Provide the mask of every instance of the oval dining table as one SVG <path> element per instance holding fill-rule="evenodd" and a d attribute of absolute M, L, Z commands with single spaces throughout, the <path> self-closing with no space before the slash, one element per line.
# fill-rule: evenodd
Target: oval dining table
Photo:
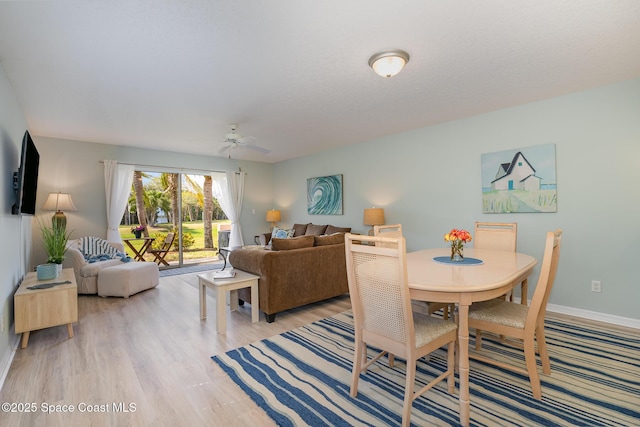
<path fill-rule="evenodd" d="M 406 254 L 408 279 L 411 299 L 431 302 L 454 303 L 458 306 L 458 334 L 459 350 L 458 354 L 460 418 L 461 425 L 469 427 L 470 417 L 469 374 L 469 336 L 468 317 L 470 305 L 475 302 L 489 300 L 506 294 L 516 285 L 520 283 L 531 274 L 538 261 L 532 256 L 515 252 L 504 252 L 469 248 L 465 248 L 464 255 L 466 261 L 479 260 L 478 264 L 450 263 L 445 259 L 443 263 L 433 259 L 437 257 L 449 258 L 451 252 L 449 247 L 439 249 L 428 249 L 411 252 Z"/>

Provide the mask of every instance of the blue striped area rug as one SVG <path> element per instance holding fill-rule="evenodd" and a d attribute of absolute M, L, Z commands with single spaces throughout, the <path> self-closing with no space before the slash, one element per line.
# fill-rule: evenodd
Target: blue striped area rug
<path fill-rule="evenodd" d="M 361 374 L 357 398 L 351 398 L 349 394 L 353 353 L 353 318 L 348 311 L 289 332 L 236 349 L 211 358 L 280 426 L 396 426 L 401 424 L 401 410 L 403 401 L 405 365 L 403 360 L 396 359 L 395 368 L 389 368 L 385 357 Z M 471 426 L 640 426 L 640 339 L 637 333 L 613 332 L 605 328 L 589 326 L 577 322 L 555 319 L 548 313 L 546 321 L 547 340 L 552 366 L 551 376 L 543 375 L 540 363 L 543 398 L 539 401 L 533 398 L 527 377 L 472 360 L 470 366 Z M 456 374 L 456 394 L 449 395 L 444 381 L 414 401 L 411 418 L 412 425 L 459 426 L 458 378 Z M 425 384 L 444 370 L 446 365 L 446 352 L 442 348 L 418 362 L 416 387 Z M 524 363 L 522 353 L 485 334 L 482 352 L 496 358 Z M 472 336 L 470 350 L 475 343 Z"/>

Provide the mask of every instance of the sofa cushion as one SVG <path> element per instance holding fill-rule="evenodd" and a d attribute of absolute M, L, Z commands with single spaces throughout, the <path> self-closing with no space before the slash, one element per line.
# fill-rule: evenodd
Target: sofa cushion
<path fill-rule="evenodd" d="M 347 233 L 351 232 L 351 227 L 335 227 L 331 225 L 328 225 L 325 231 L 326 236 L 327 235 L 331 235 L 337 233 Z"/>
<path fill-rule="evenodd" d="M 283 229 L 276 227 L 274 227 L 272 231 L 271 238 L 288 239 L 292 238 L 294 233 L 294 229 Z M 273 243 L 271 241 L 269 244 Z"/>
<path fill-rule="evenodd" d="M 314 246 L 314 236 L 301 236 L 287 239 L 272 238 L 272 250 L 275 251 L 287 250 L 305 248 Z"/>
<path fill-rule="evenodd" d="M 294 224 L 293 227 L 294 233 L 293 237 L 296 237 L 305 235 L 306 230 L 308 226 L 311 223 L 306 223 L 308 224 Z"/>
<path fill-rule="evenodd" d="M 79 272 L 82 277 L 89 277 L 98 276 L 98 275 L 102 269 L 107 268 L 114 266 L 122 265 L 124 263 L 119 259 L 112 259 L 108 260 L 100 261 L 92 263 L 87 263 L 80 268 Z"/>
<path fill-rule="evenodd" d="M 345 235 L 344 233 L 336 233 L 331 235 L 313 236 L 314 242 L 314 246 L 322 246 L 339 244 L 344 243 Z"/>
<path fill-rule="evenodd" d="M 325 234 L 325 231 L 327 227 L 327 225 L 320 225 L 308 224 L 305 234 L 306 235 L 318 236 L 321 235 Z"/>

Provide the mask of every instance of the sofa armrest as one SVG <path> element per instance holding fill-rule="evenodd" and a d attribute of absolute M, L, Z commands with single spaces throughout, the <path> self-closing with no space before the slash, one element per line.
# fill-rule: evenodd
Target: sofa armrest
<path fill-rule="evenodd" d="M 262 275 L 267 273 L 265 261 L 266 261 L 265 257 L 271 252 L 268 250 L 246 249 L 236 249 L 229 254 L 229 262 L 233 267 L 243 271 L 257 275 Z"/>
<path fill-rule="evenodd" d="M 68 258 L 71 262 L 74 271 L 79 272 L 86 263 L 84 257 L 80 251 L 74 246 L 69 246 L 65 254 L 65 258 Z"/>
<path fill-rule="evenodd" d="M 266 232 L 268 233 L 263 233 L 258 236 L 259 238 L 259 245 L 264 246 L 268 245 L 271 239 L 272 233 L 270 232 Z"/>

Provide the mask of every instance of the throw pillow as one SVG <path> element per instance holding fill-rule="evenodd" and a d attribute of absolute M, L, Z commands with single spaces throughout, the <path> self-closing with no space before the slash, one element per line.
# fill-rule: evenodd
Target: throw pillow
<path fill-rule="evenodd" d="M 311 247 L 313 247 L 314 243 L 314 236 L 301 236 L 297 237 L 288 239 L 272 238 L 272 250 L 277 251 L 297 249 Z"/>
<path fill-rule="evenodd" d="M 324 234 L 327 227 L 327 225 L 320 225 L 308 224 L 305 234 L 306 235 L 312 235 L 318 236 Z"/>
<path fill-rule="evenodd" d="M 274 238 L 285 239 L 289 239 L 293 237 L 294 230 L 292 229 L 283 229 L 276 227 L 274 227 L 272 231 L 272 236 L 271 234 L 272 239 Z"/>
<path fill-rule="evenodd" d="M 351 227 L 335 227 L 331 225 L 328 225 L 326 229 L 325 234 L 330 235 L 337 233 L 347 233 L 351 232 Z"/>
<path fill-rule="evenodd" d="M 305 235 L 305 234 L 307 227 L 310 223 L 306 223 L 308 224 L 294 224 L 293 227 L 294 233 L 293 237 L 296 237 Z"/>
<path fill-rule="evenodd" d="M 333 245 L 344 243 L 345 239 L 345 233 L 336 233 L 331 235 L 313 236 L 314 242 L 314 246 L 318 246 Z"/>

